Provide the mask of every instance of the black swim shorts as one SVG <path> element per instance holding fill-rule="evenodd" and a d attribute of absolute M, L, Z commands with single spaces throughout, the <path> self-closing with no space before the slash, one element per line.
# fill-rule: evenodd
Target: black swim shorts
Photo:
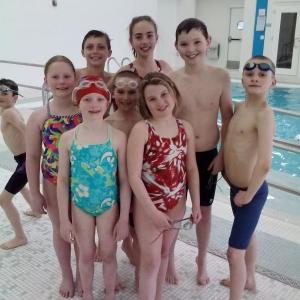
<path fill-rule="evenodd" d="M 26 166 L 26 153 L 23 153 L 13 157 L 17 163 L 17 166 L 14 172 L 7 183 L 5 187 L 5 190 L 10 193 L 15 195 L 16 194 L 25 186 L 28 180 L 27 181 Z"/>
<path fill-rule="evenodd" d="M 218 152 L 216 148 L 214 149 L 202 152 L 196 152 L 196 157 L 197 163 L 200 179 L 200 205 L 203 206 L 211 206 L 213 202 L 215 194 L 217 179 L 217 174 L 215 175 L 212 174 L 211 171 L 207 170 L 207 169 L 214 158 L 217 156 Z"/>

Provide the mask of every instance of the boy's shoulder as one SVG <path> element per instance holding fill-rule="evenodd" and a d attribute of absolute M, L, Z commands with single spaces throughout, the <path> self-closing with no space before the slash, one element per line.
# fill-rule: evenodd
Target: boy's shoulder
<path fill-rule="evenodd" d="M 2 119 L 7 119 L 14 115 L 20 115 L 20 113 L 16 107 L 14 106 L 12 106 L 3 110 L 2 111 L 1 113 Z"/>

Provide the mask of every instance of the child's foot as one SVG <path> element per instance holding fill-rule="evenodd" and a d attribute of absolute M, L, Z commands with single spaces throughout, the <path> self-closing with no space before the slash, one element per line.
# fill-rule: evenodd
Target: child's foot
<path fill-rule="evenodd" d="M 200 263 L 197 255 L 196 259 L 196 263 L 198 267 L 197 276 L 197 284 L 203 286 L 207 285 L 208 284 L 210 280 L 207 274 L 206 266 L 206 262 L 204 262 Z"/>
<path fill-rule="evenodd" d="M 83 299 L 84 300 L 93 300 L 94 299 L 93 294 L 94 293 L 89 293 L 87 294 L 86 292 L 82 295 Z"/>
<path fill-rule="evenodd" d="M 82 290 L 81 280 L 78 274 L 78 272 L 76 273 L 75 288 L 76 294 L 80 297 L 84 296 L 83 295 L 83 288 Z"/>
<path fill-rule="evenodd" d="M 18 238 L 16 237 L 0 245 L 0 249 L 6 250 L 10 250 L 15 248 L 18 247 L 25 245 L 29 242 L 28 241 L 26 237 L 22 238 Z"/>
<path fill-rule="evenodd" d="M 70 298 L 74 297 L 74 284 L 73 279 L 63 278 L 60 286 L 59 291 L 60 295 L 65 298 Z"/>
<path fill-rule="evenodd" d="M 29 209 L 29 210 L 24 211 L 23 214 L 30 217 L 39 218 L 43 215 L 36 213 L 33 212 L 33 211 Z"/>
<path fill-rule="evenodd" d="M 121 290 L 125 289 L 126 286 L 122 283 L 119 277 L 119 275 L 117 275 L 115 287 L 115 291 L 117 292 Z"/>
<path fill-rule="evenodd" d="M 166 275 L 165 280 L 167 283 L 177 285 L 179 281 L 179 279 L 176 272 L 175 267 L 174 260 L 173 262 L 169 262 L 167 271 Z"/>
<path fill-rule="evenodd" d="M 256 291 L 256 285 L 255 280 L 251 282 L 247 279 L 245 286 L 245 288 L 244 289 L 255 293 Z M 221 280 L 220 281 L 220 285 L 224 286 L 229 288 L 230 286 L 230 278 L 225 278 Z"/>
<path fill-rule="evenodd" d="M 125 242 L 125 239 L 122 244 L 121 248 L 128 258 L 130 263 L 135 266 L 135 260 L 133 252 L 132 243 L 131 246 L 129 242 Z"/>

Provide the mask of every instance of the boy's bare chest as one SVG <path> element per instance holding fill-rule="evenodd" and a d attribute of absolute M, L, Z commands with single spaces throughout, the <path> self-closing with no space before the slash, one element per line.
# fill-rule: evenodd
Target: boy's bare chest
<path fill-rule="evenodd" d="M 255 117 L 252 113 L 239 111 L 234 114 L 230 123 L 230 130 L 234 135 L 242 137 L 245 136 L 245 137 L 251 135 L 256 132 L 255 121 Z"/>

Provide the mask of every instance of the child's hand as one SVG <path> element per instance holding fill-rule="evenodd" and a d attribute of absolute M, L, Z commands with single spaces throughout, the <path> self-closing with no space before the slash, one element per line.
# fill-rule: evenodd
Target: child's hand
<path fill-rule="evenodd" d="M 62 237 L 66 242 L 70 243 L 74 243 L 75 239 L 75 234 L 74 229 L 71 223 L 69 222 L 63 222 L 65 223 L 61 223 L 60 228 L 60 233 Z"/>
<path fill-rule="evenodd" d="M 32 210 L 34 214 L 45 214 L 47 209 L 47 206 L 46 201 L 44 197 L 41 193 L 37 193 L 39 194 L 32 194 L 31 197 L 31 203 Z"/>
<path fill-rule="evenodd" d="M 114 228 L 113 235 L 115 241 L 120 241 L 125 239 L 129 234 L 129 226 L 128 222 L 119 220 L 116 224 Z"/>
<path fill-rule="evenodd" d="M 156 210 L 155 214 L 154 214 L 152 219 L 154 223 L 155 227 L 156 227 L 161 231 L 166 230 L 171 228 L 173 223 L 173 220 L 170 218 L 164 213 L 158 210 Z"/>
<path fill-rule="evenodd" d="M 197 224 L 201 219 L 202 217 L 201 208 L 200 210 L 200 205 L 193 205 L 192 209 L 192 213 L 191 217 L 193 224 Z M 200 204 L 200 201 L 199 202 Z"/>
<path fill-rule="evenodd" d="M 208 170 L 211 170 L 212 174 L 215 175 L 222 171 L 224 167 L 222 154 L 219 152 L 217 156 L 213 159 L 208 168 Z"/>
<path fill-rule="evenodd" d="M 233 200 L 235 204 L 239 207 L 240 207 L 247 204 L 251 202 L 252 199 L 248 196 L 247 191 L 242 191 L 240 190 L 235 196 Z"/>

